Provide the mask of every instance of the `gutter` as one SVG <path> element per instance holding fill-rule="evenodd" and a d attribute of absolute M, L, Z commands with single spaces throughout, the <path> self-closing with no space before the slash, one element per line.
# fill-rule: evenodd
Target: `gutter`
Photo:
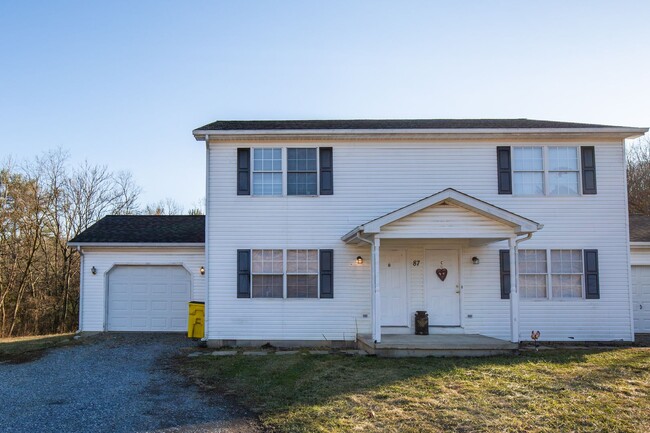
<path fill-rule="evenodd" d="M 196 247 L 196 248 L 205 246 L 205 242 L 197 243 L 177 243 L 169 242 L 165 243 L 141 242 L 67 242 L 69 247 L 148 247 L 152 248 L 173 247 L 179 247 L 183 248 Z"/>

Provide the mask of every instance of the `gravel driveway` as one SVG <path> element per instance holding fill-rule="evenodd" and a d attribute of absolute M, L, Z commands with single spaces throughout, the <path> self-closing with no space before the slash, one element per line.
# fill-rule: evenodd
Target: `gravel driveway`
<path fill-rule="evenodd" d="M 15 432 L 140 432 L 147 431 L 192 432 L 257 432 L 255 419 L 220 396 L 209 396 L 170 368 L 169 360 L 180 352 L 196 345 L 181 335 L 157 334 L 104 334 L 83 339 L 80 345 L 49 350 L 41 359 L 21 364 L 0 364 L 0 431 L 4 433 Z"/>

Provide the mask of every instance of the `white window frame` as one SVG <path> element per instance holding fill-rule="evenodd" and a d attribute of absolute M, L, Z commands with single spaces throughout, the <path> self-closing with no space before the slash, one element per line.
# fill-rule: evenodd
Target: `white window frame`
<path fill-rule="evenodd" d="M 312 195 L 288 195 L 288 147 L 266 146 L 260 147 L 253 147 L 250 153 L 250 175 L 251 197 L 263 197 L 267 198 L 280 197 L 320 197 L 320 156 L 319 147 L 309 146 L 291 146 L 292 149 L 316 149 L 316 194 Z M 253 178 L 255 173 L 265 173 L 270 171 L 254 171 L 254 155 L 256 149 L 270 149 L 281 149 L 282 159 L 282 168 L 281 172 L 282 184 L 282 193 L 278 195 L 266 195 L 254 194 L 254 187 Z M 272 173 L 278 173 L 278 171 L 272 171 Z"/>
<path fill-rule="evenodd" d="M 266 248 L 251 248 L 250 279 L 250 299 L 269 300 L 321 300 L 320 273 L 320 248 L 282 248 Z M 278 273 L 253 273 L 253 252 L 263 250 L 281 250 L 283 254 L 283 269 L 282 267 L 283 284 L 282 297 L 257 297 L 253 296 L 253 276 L 258 275 L 281 275 Z M 289 250 L 310 250 L 317 251 L 318 271 L 316 274 L 295 273 L 288 273 L 287 268 L 287 259 Z M 317 275 L 317 297 L 313 298 L 305 297 L 287 297 L 288 287 L 288 275 Z"/>
<path fill-rule="evenodd" d="M 513 146 L 512 158 L 511 162 L 512 168 L 513 195 L 520 197 L 540 197 L 544 196 L 551 197 L 573 197 L 582 196 L 582 177 L 581 150 L 581 146 L 570 146 L 557 144 L 555 145 L 533 145 Z M 548 149 L 552 147 L 556 148 L 567 147 L 576 149 L 577 165 L 577 170 L 549 170 Z M 563 195 L 553 195 L 549 193 L 549 173 L 553 173 L 568 172 L 577 172 L 577 194 Z M 514 172 L 529 172 L 542 173 L 543 188 L 543 194 L 515 194 L 515 179 Z M 517 170 L 514 168 L 515 152 L 519 148 L 542 148 L 542 170 Z"/>
<path fill-rule="evenodd" d="M 517 251 L 529 250 L 545 251 L 547 267 L 546 278 L 546 297 L 532 298 L 527 298 L 520 296 L 520 300 L 524 302 L 540 302 L 548 301 L 571 302 L 577 302 L 586 300 L 585 285 L 584 260 L 584 248 L 525 248 Z M 580 254 L 582 262 L 582 271 L 580 274 L 576 273 L 572 274 L 564 273 L 554 273 L 552 268 L 551 251 L 580 251 Z M 572 298 L 558 297 L 554 297 L 553 294 L 552 275 L 581 275 L 581 297 Z M 518 286 L 520 282 L 519 278 L 522 274 L 519 270 L 519 266 L 517 266 L 518 274 L 517 279 Z M 532 274 L 526 273 L 522 275 L 544 275 L 542 274 Z"/>
<path fill-rule="evenodd" d="M 285 289 L 284 291 L 285 299 L 321 299 L 320 288 L 320 250 L 312 248 L 289 248 L 284 250 L 285 252 Z M 288 250 L 297 251 L 316 251 L 317 257 L 317 273 L 289 273 L 287 269 L 287 264 L 286 258 L 288 258 Z M 295 276 L 306 275 L 316 275 L 317 285 L 317 295 L 315 298 L 305 297 L 288 297 L 288 277 L 292 275 L 297 275 Z"/>
<path fill-rule="evenodd" d="M 285 148 L 268 146 L 270 147 L 254 147 L 250 153 L 250 178 L 251 196 L 260 197 L 277 197 L 285 195 L 285 172 L 286 174 L 285 165 Z M 254 175 L 261 173 L 281 174 L 281 194 L 255 194 Z M 264 149 L 281 150 L 281 170 L 255 170 L 255 151 L 258 150 L 266 150 Z"/>

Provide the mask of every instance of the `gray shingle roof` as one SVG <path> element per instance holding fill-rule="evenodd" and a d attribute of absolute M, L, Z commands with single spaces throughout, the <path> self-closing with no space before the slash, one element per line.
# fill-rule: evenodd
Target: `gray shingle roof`
<path fill-rule="evenodd" d="M 344 120 L 242 120 L 216 121 L 198 128 L 197 131 L 233 131 L 256 130 L 317 130 L 375 129 L 379 130 L 384 129 L 527 129 L 550 128 L 610 128 L 616 126 L 593 124 L 527 119 L 519 119 L 366 119 Z"/>
<path fill-rule="evenodd" d="M 629 215 L 630 231 L 630 242 L 650 242 L 650 215 Z"/>
<path fill-rule="evenodd" d="M 205 236 L 205 216 L 184 216 L 120 215 L 110 215 L 103 218 L 73 238 L 69 243 L 203 243 Z"/>

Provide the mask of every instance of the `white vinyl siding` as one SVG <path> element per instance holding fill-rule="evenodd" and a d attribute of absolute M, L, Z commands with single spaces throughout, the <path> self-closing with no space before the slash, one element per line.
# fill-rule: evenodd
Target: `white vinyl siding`
<path fill-rule="evenodd" d="M 356 333 L 369 333 L 371 308 L 370 273 L 370 246 L 344 244 L 339 238 L 359 225 L 449 187 L 453 188 L 543 224 L 544 228 L 519 247 L 523 249 L 599 249 L 600 298 L 569 302 L 559 299 L 520 303 L 520 336 L 529 340 L 530 331 L 540 329 L 544 340 L 607 340 L 632 338 L 628 269 L 627 218 L 623 142 L 604 139 L 584 139 L 580 144 L 595 147 L 597 167 L 598 194 L 589 196 L 519 196 L 498 194 L 495 148 L 502 142 L 469 140 L 327 140 L 333 150 L 335 195 L 306 200 L 302 197 L 242 197 L 236 195 L 236 147 L 277 147 L 277 141 L 210 142 L 209 215 L 208 225 L 210 302 L 209 313 L 209 339 L 354 340 Z M 236 299 L 236 250 L 242 248 L 303 249 L 311 246 L 334 249 L 334 298 L 315 302 L 309 299 L 245 300 Z M 461 255 L 461 322 L 465 332 L 509 339 L 509 301 L 500 299 L 498 249 L 508 249 L 506 241 L 482 245 L 469 244 L 477 224 L 457 225 L 452 229 L 466 237 L 452 241 L 465 243 Z M 421 288 L 421 268 L 410 266 L 409 281 L 419 286 L 409 286 L 410 306 Z M 408 260 L 423 259 L 424 243 L 409 239 Z M 545 146 L 574 146 L 577 138 L 568 141 L 545 139 Z M 534 146 L 535 142 L 519 138 L 508 143 L 514 147 Z M 291 140 L 282 146 L 304 148 L 312 143 Z M 393 247 L 399 240 L 382 240 L 382 247 Z M 480 265 L 471 265 L 472 256 L 480 257 Z M 364 257 L 364 264 L 356 264 L 356 256 Z M 455 226 L 454 219 L 441 220 Z"/>

